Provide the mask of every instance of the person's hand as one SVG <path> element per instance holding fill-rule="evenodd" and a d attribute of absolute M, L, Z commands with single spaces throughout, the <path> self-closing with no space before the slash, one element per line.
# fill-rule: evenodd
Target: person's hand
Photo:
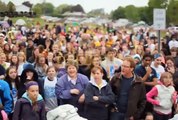
<path fill-rule="evenodd" d="M 146 72 L 149 76 L 150 75 L 152 71 L 151 67 L 147 66 L 146 68 Z"/>
<path fill-rule="evenodd" d="M 134 117 L 132 116 L 128 119 L 130 120 L 134 120 Z"/>
<path fill-rule="evenodd" d="M 81 92 L 77 89 L 71 89 L 70 92 L 72 94 L 76 94 L 77 95 Z"/>
<path fill-rule="evenodd" d="M 93 100 L 98 101 L 99 99 L 99 97 L 97 96 L 93 96 Z"/>
<path fill-rule="evenodd" d="M 173 74 L 175 73 L 175 68 L 173 67 L 171 67 L 167 69 L 168 71 L 169 72 Z"/>
<path fill-rule="evenodd" d="M 79 103 L 83 103 L 85 99 L 85 95 L 83 94 L 82 94 L 79 99 L 78 101 Z"/>
<path fill-rule="evenodd" d="M 27 78 L 27 80 L 31 80 L 32 78 L 32 76 L 28 75 Z"/>

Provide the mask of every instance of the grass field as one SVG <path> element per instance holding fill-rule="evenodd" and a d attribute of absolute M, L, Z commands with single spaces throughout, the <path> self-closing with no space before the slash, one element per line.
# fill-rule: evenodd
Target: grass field
<path fill-rule="evenodd" d="M 12 19 L 13 23 L 17 23 L 15 22 L 19 19 L 23 19 L 26 23 L 26 26 L 30 27 L 35 25 L 39 22 L 41 26 L 44 26 L 45 24 L 49 24 L 49 26 L 51 26 L 55 23 L 48 23 L 46 22 L 42 19 L 38 17 L 34 18 L 22 17 L 15 17 L 13 18 Z"/>

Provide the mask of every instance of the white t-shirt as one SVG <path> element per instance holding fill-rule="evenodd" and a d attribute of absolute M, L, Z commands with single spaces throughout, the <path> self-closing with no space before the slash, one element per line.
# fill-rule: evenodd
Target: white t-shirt
<path fill-rule="evenodd" d="M 155 69 L 155 70 L 157 74 L 157 78 L 160 79 L 162 73 L 166 72 L 165 71 L 164 67 L 161 65 L 160 65 L 157 67 L 154 66 L 154 62 L 152 62 L 151 65 L 152 68 Z"/>
<path fill-rule="evenodd" d="M 174 40 L 172 40 L 167 44 L 169 45 L 169 49 L 173 48 L 174 47 L 178 48 L 178 41 Z"/>
<path fill-rule="evenodd" d="M 53 81 L 49 80 L 46 76 L 44 83 L 44 92 L 45 102 L 45 106 L 47 110 L 48 111 L 53 109 L 57 107 L 58 106 L 57 102 L 57 98 L 55 92 L 55 86 L 57 82 L 57 77 L 55 77 Z"/>

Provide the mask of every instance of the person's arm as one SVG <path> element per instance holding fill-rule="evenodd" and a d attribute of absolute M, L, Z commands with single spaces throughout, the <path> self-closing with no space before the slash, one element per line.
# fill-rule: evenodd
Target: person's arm
<path fill-rule="evenodd" d="M 158 91 L 156 86 L 152 88 L 151 91 L 149 91 L 146 95 L 147 101 L 153 104 L 154 105 L 159 105 L 159 101 L 158 101 L 152 98 L 158 95 Z"/>
<path fill-rule="evenodd" d="M 97 107 L 95 106 L 99 107 L 104 105 L 106 104 L 99 104 L 98 99 L 99 99 L 97 95 L 96 97 L 94 94 L 94 90 L 92 89 L 94 89 L 92 85 L 89 83 L 84 91 L 85 99 L 85 104 L 92 106 L 93 106 Z M 97 97 L 97 101 L 96 99 Z"/>
<path fill-rule="evenodd" d="M 113 103 L 115 99 L 114 98 L 114 93 L 113 93 L 111 88 L 110 85 L 105 86 L 107 87 L 106 95 L 102 96 L 97 96 L 99 97 L 98 101 L 101 102 L 106 103 L 104 104 L 109 104 Z"/>
<path fill-rule="evenodd" d="M 45 104 L 43 100 L 42 103 L 40 115 L 41 119 L 39 120 L 46 120 L 46 117 Z"/>
<path fill-rule="evenodd" d="M 65 89 L 65 85 L 64 80 L 60 79 L 59 79 L 56 84 L 55 89 L 55 91 L 57 98 L 61 99 L 59 98 L 66 99 L 70 99 L 72 97 L 70 91 L 70 89 Z M 65 76 L 61 77 L 61 78 L 65 78 L 63 77 Z"/>
<path fill-rule="evenodd" d="M 21 112 L 21 104 L 20 100 L 16 100 L 18 101 L 16 102 L 14 111 L 13 115 L 13 119 L 11 120 L 20 120 Z"/>
<path fill-rule="evenodd" d="M 7 114 L 10 114 L 12 112 L 13 106 L 13 101 L 10 90 L 8 83 L 5 82 L 4 87 L 4 93 L 3 91 L 4 95 L 3 94 L 4 98 L 4 109 Z"/>
<path fill-rule="evenodd" d="M 139 119 L 139 118 L 144 110 L 146 103 L 146 93 L 145 86 L 143 83 L 141 86 L 141 90 L 140 93 L 141 91 L 140 96 L 138 104 L 138 108 L 135 115 L 133 116 L 131 116 L 137 119 Z"/>
<path fill-rule="evenodd" d="M 158 79 L 157 78 L 153 78 L 153 81 L 151 82 L 145 82 L 144 81 L 145 85 L 151 86 L 153 86 L 157 85 L 158 81 Z"/>

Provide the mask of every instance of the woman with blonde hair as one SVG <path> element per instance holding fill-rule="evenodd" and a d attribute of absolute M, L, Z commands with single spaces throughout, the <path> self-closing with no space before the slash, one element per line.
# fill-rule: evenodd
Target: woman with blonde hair
<path fill-rule="evenodd" d="M 19 52 L 18 55 L 18 66 L 17 70 L 18 72 L 18 76 L 20 76 L 23 70 L 23 67 L 26 62 L 26 56 L 24 52 Z"/>
<path fill-rule="evenodd" d="M 143 46 L 139 45 L 138 45 L 135 50 L 136 52 L 136 54 L 140 55 L 141 59 L 142 58 L 144 54 L 144 50 Z"/>

